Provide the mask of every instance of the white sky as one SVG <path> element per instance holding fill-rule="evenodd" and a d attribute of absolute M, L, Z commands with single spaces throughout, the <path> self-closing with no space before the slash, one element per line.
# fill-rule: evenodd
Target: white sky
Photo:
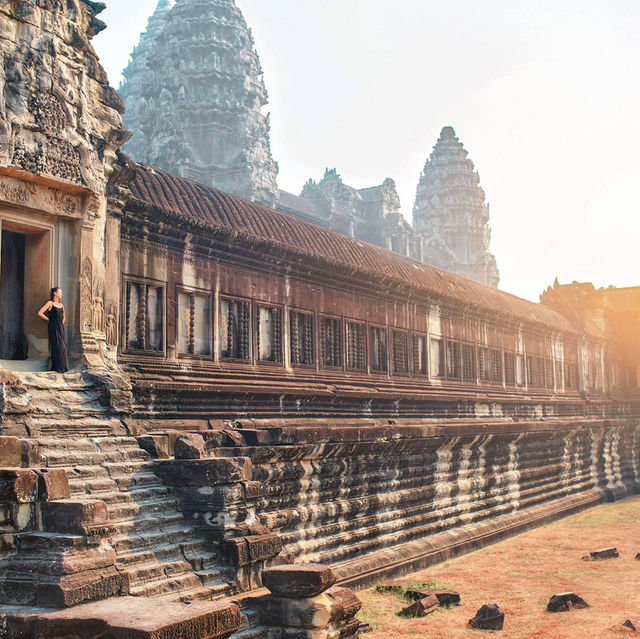
<path fill-rule="evenodd" d="M 640 285 L 640 206 L 637 194 L 640 178 L 640 0 L 398 0 L 236 0 L 253 32 L 270 98 L 273 156 L 280 164 L 279 186 L 298 194 L 307 178 L 321 179 L 325 167 L 336 167 L 347 183 L 358 188 L 379 184 L 386 176 L 396 179 L 405 216 L 410 219 L 420 172 L 443 125 L 453 125 L 476 165 L 491 206 L 492 246 L 501 274 L 501 289 L 534 300 L 555 278 L 625 286 Z M 157 0 L 107 0 L 108 9 L 100 16 L 110 27 L 93 41 L 114 86 Z"/>

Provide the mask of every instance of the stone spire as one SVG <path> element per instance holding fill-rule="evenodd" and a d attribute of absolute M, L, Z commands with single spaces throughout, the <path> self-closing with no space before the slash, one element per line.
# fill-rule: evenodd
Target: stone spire
<path fill-rule="evenodd" d="M 137 161 L 155 165 L 204 184 L 272 206 L 278 200 L 277 165 L 270 154 L 269 117 L 261 112 L 268 101 L 260 64 L 251 33 L 240 11 L 232 0 L 177 0 L 172 8 L 166 0 L 161 0 L 132 56 L 121 91 L 127 107 L 126 124 L 135 130 L 138 139 L 127 149 Z"/>
<path fill-rule="evenodd" d="M 417 232 L 421 234 L 424 261 L 496 288 L 499 276 L 495 258 L 490 251 L 489 205 L 485 203 L 485 193 L 481 187 L 478 174 L 474 169 L 474 165 L 452 127 L 446 126 L 442 130 L 434 149 L 426 163 L 417 188 L 414 210 L 414 223 Z"/>
<path fill-rule="evenodd" d="M 159 0 L 156 9 L 148 21 L 146 31 L 141 34 L 138 45 L 134 48 L 127 66 L 123 72 L 124 79 L 118 91 L 126 106 L 126 113 L 124 117 L 130 130 L 133 134 L 132 140 L 124 147 L 125 151 L 137 159 L 143 157 L 145 152 L 145 142 L 140 127 L 138 113 L 142 100 L 145 76 L 149 73 L 147 66 L 149 57 L 154 48 L 154 44 L 158 36 L 162 31 L 165 25 L 167 15 L 174 4 L 174 0 Z"/>

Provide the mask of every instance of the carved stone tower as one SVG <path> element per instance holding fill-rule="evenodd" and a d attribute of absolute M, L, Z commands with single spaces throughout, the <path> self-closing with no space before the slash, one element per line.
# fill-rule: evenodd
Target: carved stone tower
<path fill-rule="evenodd" d="M 493 287 L 498 287 L 499 276 L 495 258 L 490 251 L 489 205 L 485 203 L 485 193 L 479 184 L 480 180 L 472 162 L 452 127 L 448 126 L 443 128 L 439 139 L 426 163 L 418 185 L 414 209 L 414 224 L 417 232 L 421 234 L 424 261 Z"/>
<path fill-rule="evenodd" d="M 132 56 L 120 92 L 127 106 L 126 123 L 137 135 L 134 144 L 126 149 L 140 162 L 152 164 L 207 185 L 272 206 L 278 200 L 277 167 L 270 152 L 269 119 L 261 110 L 268 103 L 259 60 L 250 30 L 233 0 L 177 0 L 172 8 L 168 0 L 161 0 Z"/>

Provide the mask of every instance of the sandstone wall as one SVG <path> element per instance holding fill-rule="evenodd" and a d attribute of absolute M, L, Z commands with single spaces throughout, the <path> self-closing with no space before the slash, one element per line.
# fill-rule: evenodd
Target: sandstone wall
<path fill-rule="evenodd" d="M 544 422 L 431 425 L 391 425 L 362 428 L 336 427 L 300 427 L 266 428 L 249 424 L 234 433 L 237 443 L 260 445 L 213 448 L 209 454 L 247 456 L 253 463 L 253 480 L 261 485 L 265 496 L 250 505 L 259 522 L 281 537 L 285 554 L 298 561 L 331 564 L 341 579 L 350 583 L 367 581 L 388 573 L 399 573 L 474 548 L 605 499 L 614 499 L 640 488 L 640 425 L 637 420 L 592 420 L 570 419 Z M 203 432 L 205 441 L 214 437 Z M 215 521 L 215 512 L 207 515 Z"/>

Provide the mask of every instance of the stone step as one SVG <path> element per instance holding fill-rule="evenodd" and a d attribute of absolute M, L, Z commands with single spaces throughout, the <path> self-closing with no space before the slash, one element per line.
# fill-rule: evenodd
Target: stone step
<path fill-rule="evenodd" d="M 204 587 L 199 579 L 193 572 L 183 574 L 172 577 L 164 576 L 156 580 L 132 586 L 130 589 L 130 595 L 136 597 L 172 597 L 179 598 L 184 596 L 187 591 L 198 591 L 203 589 Z"/>
<path fill-rule="evenodd" d="M 178 526 L 184 522 L 184 517 L 179 511 L 157 512 L 153 516 L 124 520 L 119 520 L 112 518 L 110 513 L 110 523 L 115 529 L 115 535 L 124 534 L 139 536 L 144 536 L 146 533 L 160 531 Z"/>
<path fill-rule="evenodd" d="M 191 565 L 187 562 L 178 560 L 167 562 L 161 562 L 156 560 L 145 563 L 138 563 L 128 566 L 126 569 L 130 579 L 131 586 L 137 586 L 167 578 L 171 578 L 188 573 L 193 572 Z"/>
<path fill-rule="evenodd" d="M 105 501 L 105 503 L 110 503 L 104 498 L 113 494 L 118 490 L 117 484 L 111 478 L 89 477 L 91 478 L 73 476 L 69 478 L 69 484 L 71 496 L 75 497 L 88 496 Z M 67 473 L 68 477 L 71 474 Z"/>
<path fill-rule="evenodd" d="M 216 565 L 220 561 L 218 555 L 207 555 L 206 547 L 207 543 L 195 538 L 193 541 L 167 544 L 163 543 L 153 547 L 153 549 L 145 549 L 135 550 L 118 553 L 117 562 L 125 567 L 137 563 L 148 563 L 155 560 L 162 562 L 169 561 L 177 557 L 184 557 L 196 569 L 210 567 Z"/>
<path fill-rule="evenodd" d="M 179 512 L 178 505 L 176 499 L 167 495 L 164 499 L 149 499 L 142 501 L 132 499 L 128 501 L 121 501 L 114 503 L 105 502 L 109 505 L 109 516 L 112 521 L 137 520 L 141 518 L 152 518 L 159 514 L 171 512 Z M 129 496 L 129 493 L 120 493 L 124 495 Z"/>
<path fill-rule="evenodd" d="M 172 543 L 178 545 L 187 542 L 193 541 L 195 536 L 193 529 L 184 524 L 173 526 L 165 529 L 149 531 L 145 531 L 145 534 L 133 534 L 118 532 L 109 537 L 112 545 L 118 554 L 119 557 L 121 553 L 133 552 L 137 550 L 149 550 L 161 545 L 168 543 Z"/>

